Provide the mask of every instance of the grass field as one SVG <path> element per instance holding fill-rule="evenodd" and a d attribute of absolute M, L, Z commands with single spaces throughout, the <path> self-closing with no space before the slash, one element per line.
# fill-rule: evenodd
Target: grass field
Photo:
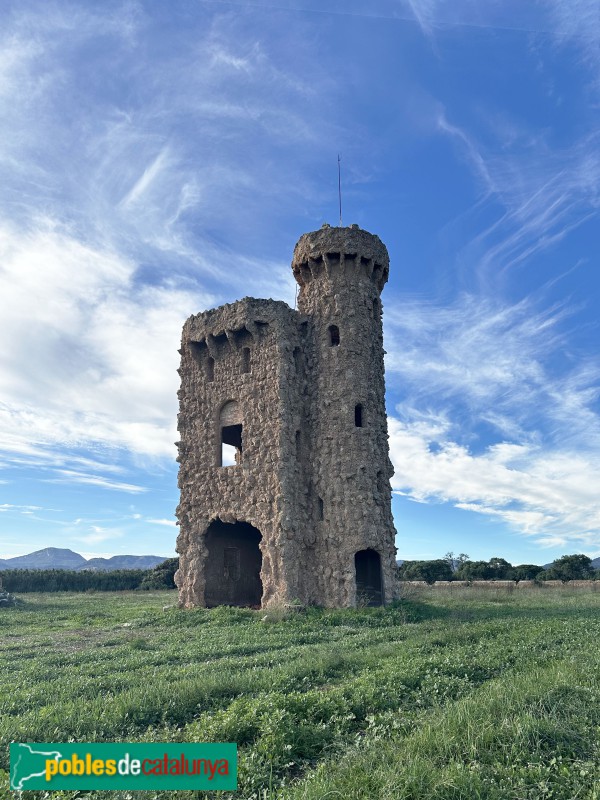
<path fill-rule="evenodd" d="M 12 741 L 236 741 L 240 747 L 240 785 L 235 797 L 265 800 L 408 799 L 600 799 L 600 595 L 585 593 L 569 596 L 541 591 L 488 598 L 471 591 L 468 598 L 427 593 L 392 608 L 337 611 L 309 610 L 264 623 L 264 612 L 236 609 L 161 610 L 176 600 L 173 592 L 144 593 L 25 595 L 23 608 L 0 610 L 0 798 L 8 797 L 8 744 Z M 47 797 L 153 798 L 155 793 L 57 793 Z M 193 797 L 191 792 L 164 792 L 164 798 Z M 45 793 L 26 792 L 23 797 L 45 797 Z"/>

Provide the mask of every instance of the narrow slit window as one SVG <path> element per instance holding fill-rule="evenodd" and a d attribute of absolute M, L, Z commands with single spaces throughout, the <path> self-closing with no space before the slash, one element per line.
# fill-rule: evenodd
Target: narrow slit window
<path fill-rule="evenodd" d="M 355 426 L 360 428 L 363 427 L 363 408 L 362 404 L 356 404 L 355 409 L 354 416 Z"/>
<path fill-rule="evenodd" d="M 295 436 L 295 447 L 296 457 L 300 459 L 302 447 L 301 435 L 301 431 L 297 429 Z"/>
<path fill-rule="evenodd" d="M 221 427 L 221 466 L 232 466 L 241 464 L 242 452 L 242 424 L 235 424 Z"/>
<path fill-rule="evenodd" d="M 242 350 L 242 373 L 251 373 L 251 352 L 249 347 L 244 347 Z"/>
<path fill-rule="evenodd" d="M 324 505 L 322 497 L 318 497 L 317 500 L 317 512 L 318 520 L 323 520 L 324 518 Z"/>
<path fill-rule="evenodd" d="M 294 366 L 296 374 L 300 374 L 301 368 L 301 351 L 299 347 L 295 347 L 293 351 Z"/>
<path fill-rule="evenodd" d="M 214 370 L 215 362 L 214 358 L 209 356 L 206 363 L 206 377 L 208 382 L 214 382 Z"/>
<path fill-rule="evenodd" d="M 329 328 L 330 346 L 340 346 L 340 332 L 338 326 L 332 324 Z"/>

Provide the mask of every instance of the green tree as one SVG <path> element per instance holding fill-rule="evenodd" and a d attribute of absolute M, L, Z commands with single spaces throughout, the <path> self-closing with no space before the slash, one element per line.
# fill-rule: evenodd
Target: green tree
<path fill-rule="evenodd" d="M 564 581 L 593 579 L 594 575 L 594 571 L 591 565 L 591 560 L 588 556 L 581 554 L 575 554 L 571 555 L 567 555 L 555 560 L 551 566 L 540 575 L 540 578 L 546 580 L 560 580 Z"/>
<path fill-rule="evenodd" d="M 420 580 L 432 583 L 438 580 L 447 581 L 453 579 L 453 572 L 448 562 L 444 559 L 438 559 L 427 561 L 406 561 L 400 568 L 400 576 L 402 580 Z"/>
<path fill-rule="evenodd" d="M 487 561 L 474 561 L 464 560 L 458 569 L 455 574 L 455 578 L 461 580 L 512 580 L 514 575 L 514 570 L 509 561 L 499 557 L 494 557 Z"/>
<path fill-rule="evenodd" d="M 449 551 L 443 556 L 444 560 L 448 563 L 453 573 L 457 571 L 462 565 L 464 563 L 469 560 L 468 554 L 462 553 L 455 555 L 453 551 Z"/>
<path fill-rule="evenodd" d="M 4 570 L 2 576 L 7 590 L 20 593 L 31 592 L 84 591 L 90 590 L 101 591 L 113 591 L 137 589 L 148 571 L 144 570 L 125 570 L 103 571 L 83 570 L 79 571 L 61 570 L 37 570 L 31 569 L 19 570 Z"/>
<path fill-rule="evenodd" d="M 140 586 L 141 589 L 172 589 L 176 588 L 174 577 L 175 573 L 179 567 L 179 557 L 167 559 L 154 567 L 153 569 L 149 570 L 143 579 Z"/>
<path fill-rule="evenodd" d="M 464 580 L 468 581 L 473 580 L 486 580 L 491 578 L 492 574 L 490 566 L 487 561 L 465 561 L 457 571 L 454 577 L 458 580 Z"/>
<path fill-rule="evenodd" d="M 544 572 L 544 568 L 542 566 L 530 564 L 524 564 L 513 567 L 513 579 L 518 581 L 525 580 L 535 580 L 540 573 Z"/>
<path fill-rule="evenodd" d="M 492 557 L 488 563 L 490 570 L 490 575 L 491 579 L 502 580 L 509 580 L 513 579 L 513 569 L 512 564 L 503 558 L 497 557 Z"/>

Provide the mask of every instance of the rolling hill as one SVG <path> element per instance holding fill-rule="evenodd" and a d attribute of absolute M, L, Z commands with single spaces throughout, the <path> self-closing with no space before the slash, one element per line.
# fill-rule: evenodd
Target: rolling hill
<path fill-rule="evenodd" d="M 149 555 L 121 555 L 108 558 L 95 558 L 87 560 L 81 555 L 69 549 L 55 548 L 50 547 L 26 555 L 0 560 L 0 571 L 12 569 L 52 569 L 108 571 L 124 569 L 149 569 L 164 561 L 165 557 Z"/>

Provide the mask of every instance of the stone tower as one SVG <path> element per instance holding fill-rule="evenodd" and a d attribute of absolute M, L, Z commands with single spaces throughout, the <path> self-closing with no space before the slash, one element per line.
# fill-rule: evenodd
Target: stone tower
<path fill-rule="evenodd" d="M 181 498 L 178 508 L 180 567 L 176 577 L 183 606 L 247 605 L 256 607 L 296 601 L 332 607 L 387 603 L 397 596 L 394 536 L 389 479 L 393 472 L 388 453 L 380 293 L 389 275 L 388 252 L 379 238 L 353 225 L 348 228 L 325 227 L 301 237 L 295 249 L 291 268 L 299 285 L 298 311 L 276 301 L 247 298 L 188 318 L 183 330 L 181 356 L 179 479 Z"/>

